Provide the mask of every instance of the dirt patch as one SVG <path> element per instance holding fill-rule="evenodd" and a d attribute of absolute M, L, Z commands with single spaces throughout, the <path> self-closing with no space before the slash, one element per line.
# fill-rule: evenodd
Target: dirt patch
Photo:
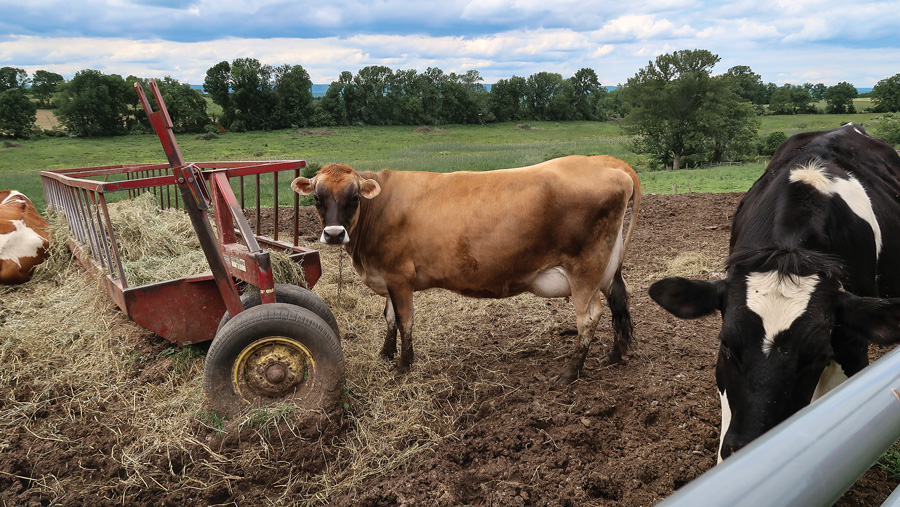
<path fill-rule="evenodd" d="M 316 422 L 282 415 L 222 436 L 201 414 L 191 428 L 173 428 L 177 440 L 137 445 L 148 437 L 132 413 L 165 425 L 166 407 L 153 405 L 184 391 L 184 403 L 198 405 L 198 364 L 180 372 L 167 343 L 108 312 L 102 317 L 118 351 L 95 361 L 121 361 L 117 375 L 139 394 L 108 395 L 100 381 L 86 394 L 62 388 L 46 393 L 37 378 L 3 376 L 0 385 L 0 504 L 19 505 L 188 505 L 229 503 L 287 505 L 327 503 L 334 505 L 653 505 L 714 465 L 720 413 L 714 378 L 718 317 L 683 322 L 662 311 L 645 293 L 651 282 L 676 270 L 683 276 L 717 277 L 726 254 L 732 215 L 741 194 L 689 194 L 672 196 L 646 195 L 623 273 L 632 293 L 635 344 L 626 364 L 602 368 L 600 361 L 612 341 L 609 319 L 602 320 L 582 378 L 569 388 L 559 389 L 552 383 L 574 346 L 575 324 L 570 302 L 525 296 L 504 300 L 472 300 L 435 290 L 416 295 L 416 362 L 407 376 L 395 376 L 389 366 L 359 361 L 378 354 L 383 334 L 382 301 L 363 287 L 347 261 L 340 275 L 336 250 L 321 249 L 325 274 L 315 289 L 333 308 L 344 335 L 343 345 L 349 368 L 345 411 Z M 838 503 L 844 506 L 880 505 L 898 483 L 874 467 Z M 366 443 L 358 431 L 375 407 L 386 412 L 404 407 L 394 420 L 413 419 L 411 406 L 425 414 L 417 424 L 394 437 L 387 427 Z M 5 313 L 0 342 L 14 343 L 19 311 L 9 302 L 17 293 L 3 293 L 0 308 Z M 4 364 L 18 368 L 47 354 L 38 349 L 0 348 Z M 306 208 L 300 218 L 300 237 L 315 248 L 319 232 L 314 210 Z M 388 450 L 360 461 L 350 448 L 380 446 Z M 274 218 L 270 211 L 259 220 L 263 234 L 273 235 Z M 291 216 L 278 217 L 282 236 L 290 237 Z M 399 385 L 404 399 L 380 396 Z M 374 389 L 363 389 L 366 376 L 374 377 Z M 873 359 L 885 351 L 873 348 Z"/>

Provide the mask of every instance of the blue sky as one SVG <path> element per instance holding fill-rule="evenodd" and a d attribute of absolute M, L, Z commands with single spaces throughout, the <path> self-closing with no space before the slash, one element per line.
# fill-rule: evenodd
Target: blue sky
<path fill-rule="evenodd" d="M 81 69 L 144 77 L 170 76 L 182 82 L 201 85 L 207 69 L 219 62 L 247 56 L 272 65 L 303 65 L 315 83 L 328 84 L 345 70 L 355 73 L 367 65 L 384 65 L 394 70 L 438 67 L 446 73 L 478 70 L 487 84 L 515 75 L 526 77 L 538 71 L 557 72 L 568 78 L 584 66 L 594 69 L 604 85 L 622 84 L 658 55 L 682 49 L 708 49 L 722 58 L 714 71 L 720 73 L 735 65 L 747 65 L 766 82 L 800 84 L 808 82 L 832 85 L 845 80 L 862 89 L 900 72 L 900 5 L 895 1 L 798 0 L 721 2 L 708 0 L 644 0 L 595 2 L 587 0 L 475 0 L 467 1 L 395 0 L 363 1 L 217 0 L 0 0 L 0 65 L 25 69 L 30 75 L 39 68 L 59 73 L 68 79 Z"/>

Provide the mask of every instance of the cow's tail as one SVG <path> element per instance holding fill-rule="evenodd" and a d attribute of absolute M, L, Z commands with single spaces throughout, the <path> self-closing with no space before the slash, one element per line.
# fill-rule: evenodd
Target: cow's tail
<path fill-rule="evenodd" d="M 624 241 L 623 256 L 628 250 L 636 225 L 639 211 L 642 193 L 641 192 L 641 183 L 635 171 L 629 167 L 628 175 L 630 176 L 633 182 L 633 189 L 630 201 L 632 204 L 632 211 L 631 220 L 628 231 Z"/>
<path fill-rule="evenodd" d="M 635 171 L 629 167 L 625 172 L 631 177 L 633 184 L 632 193 L 629 200 L 632 204 L 631 221 L 623 242 L 622 251 L 607 293 L 607 302 L 610 308 L 614 333 L 614 341 L 612 349 L 607 357 L 607 362 L 612 364 L 620 362 L 630 347 L 634 327 L 630 316 L 629 305 L 629 294 L 621 272 L 623 262 L 634 232 L 640 207 L 641 195 L 641 188 L 640 181 Z"/>

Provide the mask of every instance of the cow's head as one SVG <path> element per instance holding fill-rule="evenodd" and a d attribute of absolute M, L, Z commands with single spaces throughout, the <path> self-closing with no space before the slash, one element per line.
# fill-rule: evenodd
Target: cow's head
<path fill-rule="evenodd" d="M 323 225 L 323 231 L 320 239 L 322 243 L 339 245 L 350 241 L 350 236 L 358 221 L 361 198 L 372 199 L 380 193 L 381 188 L 375 180 L 364 178 L 348 166 L 340 164 L 331 164 L 324 167 L 312 178 L 299 177 L 292 182 L 291 187 L 301 195 L 314 195 L 315 205 Z"/>
<path fill-rule="evenodd" d="M 723 316 L 715 378 L 722 402 L 722 425 L 720 437 L 719 461 L 727 457 L 810 403 L 817 388 L 835 370 L 833 360 L 847 354 L 865 354 L 867 341 L 883 344 L 900 342 L 900 300 L 859 297 L 842 290 L 840 271 L 834 259 L 809 252 L 764 249 L 748 255 L 733 255 L 728 264 L 728 274 L 725 280 L 710 282 L 675 277 L 656 281 L 649 289 L 651 298 L 676 317 L 690 319 L 720 311 Z"/>

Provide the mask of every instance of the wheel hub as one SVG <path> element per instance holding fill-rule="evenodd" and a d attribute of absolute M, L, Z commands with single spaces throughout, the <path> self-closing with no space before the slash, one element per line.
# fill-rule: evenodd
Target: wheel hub
<path fill-rule="evenodd" d="M 299 342 L 283 337 L 267 337 L 253 343 L 243 350 L 234 364 L 234 381 L 236 389 L 240 396 L 249 401 L 257 397 L 279 397 L 290 395 L 304 384 L 313 381 L 315 364 L 309 351 Z"/>

